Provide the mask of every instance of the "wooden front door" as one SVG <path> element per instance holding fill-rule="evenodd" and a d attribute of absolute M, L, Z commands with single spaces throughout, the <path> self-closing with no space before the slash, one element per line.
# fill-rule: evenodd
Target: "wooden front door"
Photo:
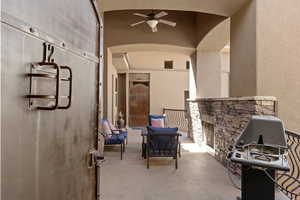
<path fill-rule="evenodd" d="M 149 106 L 149 93 L 150 91 L 149 82 L 143 81 L 131 81 L 130 83 L 130 87 L 129 108 L 129 123 L 131 127 L 140 127 L 145 126 L 148 124 Z"/>

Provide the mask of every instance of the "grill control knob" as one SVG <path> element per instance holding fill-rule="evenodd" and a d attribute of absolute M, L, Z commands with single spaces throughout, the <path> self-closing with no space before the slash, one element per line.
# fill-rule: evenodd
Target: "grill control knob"
<path fill-rule="evenodd" d="M 231 159 L 231 158 L 233 154 L 233 152 L 230 152 L 227 154 L 227 158 L 230 159 Z"/>

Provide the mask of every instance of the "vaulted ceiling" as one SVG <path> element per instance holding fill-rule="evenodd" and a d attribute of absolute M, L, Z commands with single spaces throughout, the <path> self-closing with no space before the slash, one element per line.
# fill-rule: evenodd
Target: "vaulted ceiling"
<path fill-rule="evenodd" d="M 226 17 L 217 15 L 196 12 L 184 11 L 167 11 L 169 15 L 162 18 L 176 22 L 177 22 L 177 27 L 172 27 L 162 24 L 158 24 L 158 32 L 153 33 L 147 24 L 141 24 L 134 27 L 130 27 L 130 24 L 143 20 L 143 18 L 132 14 L 136 12 L 146 14 L 152 11 L 150 10 L 123 10 L 121 11 L 109 11 L 104 13 L 104 24 L 105 28 L 104 30 L 105 46 L 109 47 L 122 45 L 146 43 L 151 44 L 155 44 L 172 45 L 191 48 L 196 48 L 199 43 L 211 29 L 221 22 L 226 19 Z M 159 10 L 154 11 L 159 13 Z"/>
<path fill-rule="evenodd" d="M 101 5 L 104 12 L 105 36 L 105 47 L 109 48 L 114 47 L 133 47 L 131 46 L 142 48 L 146 46 L 148 47 L 152 45 L 159 46 L 170 47 L 178 50 L 178 48 L 195 49 L 199 47 L 204 50 L 221 46 L 229 42 L 229 30 L 230 24 L 228 20 L 220 25 L 221 22 L 235 13 L 245 4 L 250 0 L 150 0 L 124 0 L 120 1 L 114 0 L 97 0 Z M 152 11 L 158 12 L 165 9 L 169 14 L 165 19 L 178 22 L 176 28 L 160 25 L 159 24 L 157 33 L 152 33 L 147 25 L 143 24 L 133 28 L 128 25 L 143 20 L 132 14 L 138 12 L 146 14 Z"/>
<path fill-rule="evenodd" d="M 206 13 L 219 15 L 226 16 L 230 16 L 240 9 L 244 4 L 251 0 L 98 0 L 104 12 L 108 11 L 119 10 L 142 9 L 147 9 L 168 10 L 172 10 L 189 11 Z"/>

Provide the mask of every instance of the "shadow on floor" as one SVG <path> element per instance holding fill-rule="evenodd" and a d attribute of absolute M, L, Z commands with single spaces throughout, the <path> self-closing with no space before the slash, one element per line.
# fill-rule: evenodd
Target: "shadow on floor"
<path fill-rule="evenodd" d="M 152 158 L 150 164 L 150 169 L 146 169 L 146 161 L 141 156 L 141 143 L 142 139 L 140 135 L 140 130 L 129 130 L 129 141 L 123 160 L 120 160 L 119 147 L 106 147 L 105 156 L 106 161 L 102 167 L 101 186 L 102 199 L 109 200 L 184 200 L 235 200 L 241 191 L 234 188 L 227 176 L 226 169 L 215 160 L 210 154 L 206 152 L 205 148 L 201 148 L 194 144 L 188 138 L 183 138 L 182 143 L 182 156 L 179 160 L 179 168 L 175 171 L 173 159 L 165 158 Z"/>

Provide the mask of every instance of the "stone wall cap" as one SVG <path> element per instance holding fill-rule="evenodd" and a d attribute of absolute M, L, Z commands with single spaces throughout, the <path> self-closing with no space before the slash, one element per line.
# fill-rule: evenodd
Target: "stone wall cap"
<path fill-rule="evenodd" d="M 194 102 L 198 100 L 194 98 L 193 98 L 189 98 L 185 100 L 188 102 Z"/>
<path fill-rule="evenodd" d="M 187 100 L 192 102 L 207 101 L 277 101 L 277 98 L 272 96 L 249 96 L 245 97 L 237 97 L 221 98 L 201 98 L 191 99 L 187 99 Z"/>

